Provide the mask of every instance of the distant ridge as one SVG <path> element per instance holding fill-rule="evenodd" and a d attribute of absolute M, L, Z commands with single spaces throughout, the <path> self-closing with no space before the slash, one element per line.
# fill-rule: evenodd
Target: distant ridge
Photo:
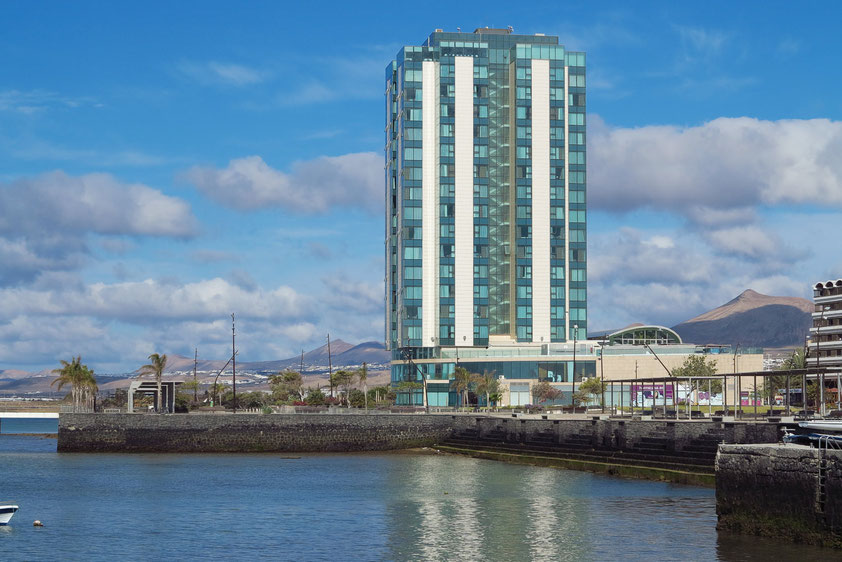
<path fill-rule="evenodd" d="M 797 297 L 780 297 L 764 295 L 749 288 L 734 299 L 723 305 L 672 327 L 685 342 L 699 344 L 726 344 L 769 348 L 798 346 L 803 344 L 810 327 L 813 304 L 810 300 Z"/>

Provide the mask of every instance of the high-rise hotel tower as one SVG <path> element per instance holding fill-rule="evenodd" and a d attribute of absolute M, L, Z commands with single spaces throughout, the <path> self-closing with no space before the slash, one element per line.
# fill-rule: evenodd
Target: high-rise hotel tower
<path fill-rule="evenodd" d="M 572 352 L 572 346 L 554 345 L 585 339 L 587 334 L 586 259 L 585 53 L 566 51 L 555 36 L 513 34 L 511 29 L 480 28 L 471 33 L 434 31 L 421 46 L 404 46 L 386 69 L 385 181 L 386 185 L 386 341 L 393 354 L 392 381 L 447 379 L 460 355 L 478 371 L 488 366 L 505 378 L 542 378 L 563 382 L 592 369 L 593 361 L 563 366 L 560 356 Z M 524 364 L 499 366 L 499 360 Z"/>

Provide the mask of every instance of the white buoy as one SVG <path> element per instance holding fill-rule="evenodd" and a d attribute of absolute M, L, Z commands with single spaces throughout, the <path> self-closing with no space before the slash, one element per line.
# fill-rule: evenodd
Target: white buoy
<path fill-rule="evenodd" d="M 41 521 L 40 520 L 36 520 L 33 522 L 33 526 L 36 527 L 43 527 L 43 525 Z"/>

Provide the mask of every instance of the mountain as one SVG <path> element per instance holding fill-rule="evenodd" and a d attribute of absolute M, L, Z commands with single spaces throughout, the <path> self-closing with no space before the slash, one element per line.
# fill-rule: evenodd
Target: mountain
<path fill-rule="evenodd" d="M 749 289 L 724 305 L 672 327 L 685 342 L 699 344 L 737 344 L 748 347 L 765 347 L 769 348 L 798 346 L 803 344 L 811 325 L 811 316 L 814 306 L 812 302 L 806 299 L 795 297 L 779 297 L 764 295 Z"/>

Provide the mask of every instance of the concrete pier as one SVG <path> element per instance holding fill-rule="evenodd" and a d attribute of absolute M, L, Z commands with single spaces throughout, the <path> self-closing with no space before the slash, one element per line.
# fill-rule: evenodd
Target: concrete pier
<path fill-rule="evenodd" d="M 815 449 L 799 445 L 721 445 L 716 460 L 716 491 L 718 522 L 718 529 L 736 533 L 769 537 L 803 543 L 842 548 L 842 451 Z"/>

